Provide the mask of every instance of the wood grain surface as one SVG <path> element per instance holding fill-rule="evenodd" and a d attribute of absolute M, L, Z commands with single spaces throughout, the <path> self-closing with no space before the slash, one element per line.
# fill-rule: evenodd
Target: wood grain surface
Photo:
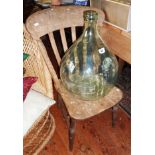
<path fill-rule="evenodd" d="M 101 36 L 102 39 L 106 42 L 108 46 L 111 50 L 113 54 L 114 54 L 123 60 L 130 64 L 131 64 L 131 34 L 114 27 L 108 24 L 103 24 L 103 26 L 101 27 L 99 27 L 99 32 Z"/>

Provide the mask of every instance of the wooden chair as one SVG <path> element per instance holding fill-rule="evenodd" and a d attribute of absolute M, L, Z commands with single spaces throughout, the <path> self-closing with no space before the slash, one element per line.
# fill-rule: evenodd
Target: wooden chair
<path fill-rule="evenodd" d="M 51 8 L 40 11 L 35 13 L 28 18 L 26 22 L 26 26 L 31 35 L 33 39 L 37 41 L 41 50 L 41 52 L 50 71 L 51 75 L 53 79 L 56 90 L 63 101 L 59 103 L 65 117 L 67 121 L 69 128 L 69 147 L 72 151 L 73 146 L 75 131 L 75 125 L 77 120 L 83 120 L 99 114 L 107 109 L 112 107 L 112 124 L 114 125 L 115 114 L 114 111 L 116 110 L 115 105 L 121 100 L 122 96 L 122 92 L 118 88 L 114 87 L 107 96 L 103 97 L 96 101 L 85 101 L 78 99 L 74 98 L 63 86 L 54 69 L 54 64 L 51 62 L 44 44 L 41 39 L 42 36 L 48 35 L 52 48 L 54 54 L 57 61 L 58 65 L 60 65 L 61 59 L 60 52 L 57 45 L 62 40 L 62 44 L 64 52 L 68 49 L 65 33 L 65 28 L 71 28 L 71 34 L 72 42 L 76 41 L 76 27 L 83 26 L 83 11 L 87 10 L 92 9 L 97 11 L 99 15 L 98 26 L 102 26 L 105 17 L 102 11 L 95 8 L 75 6 L 58 6 L 60 7 Z M 54 32 L 58 30 L 60 31 L 61 40 L 59 42 L 55 42 Z"/>

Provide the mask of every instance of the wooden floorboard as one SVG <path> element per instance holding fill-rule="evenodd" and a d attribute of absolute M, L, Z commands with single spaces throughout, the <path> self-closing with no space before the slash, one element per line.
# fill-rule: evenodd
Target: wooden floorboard
<path fill-rule="evenodd" d="M 112 129 L 111 122 L 111 109 L 108 110 L 104 112 L 99 115 L 83 121 L 78 121 L 77 123 L 76 130 L 74 147 L 72 152 L 69 151 L 68 146 L 68 132 L 66 123 L 62 116 L 61 112 L 60 111 L 57 107 L 56 105 L 50 109 L 55 119 L 56 125 L 56 129 L 54 135 L 46 146 L 40 153 L 39 155 L 130 155 L 131 153 L 131 121 L 126 114 L 120 109 L 118 109 L 117 114 L 116 126 Z"/>

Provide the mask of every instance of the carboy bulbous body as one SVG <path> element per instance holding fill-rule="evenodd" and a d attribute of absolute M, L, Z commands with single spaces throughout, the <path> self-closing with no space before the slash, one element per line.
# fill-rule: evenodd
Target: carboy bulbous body
<path fill-rule="evenodd" d="M 73 44 L 66 52 L 61 62 L 60 71 L 60 76 L 62 83 L 66 89 L 76 96 L 84 100 L 95 100 L 107 94 L 111 89 L 114 85 L 115 82 L 117 78 L 118 66 L 117 60 L 115 56 L 111 54 L 108 48 L 105 44 L 101 38 L 98 33 L 97 26 L 97 20 L 98 16 L 97 12 L 96 12 L 92 10 L 89 10 L 84 12 L 84 29 L 82 34 Z"/>

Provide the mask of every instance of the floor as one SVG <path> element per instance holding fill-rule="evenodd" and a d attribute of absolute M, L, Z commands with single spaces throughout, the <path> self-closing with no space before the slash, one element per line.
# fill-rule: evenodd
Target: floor
<path fill-rule="evenodd" d="M 69 152 L 68 145 L 68 135 L 67 126 L 65 121 L 60 111 L 57 107 L 56 105 L 51 108 L 51 112 L 53 115 L 55 119 L 56 125 L 56 129 L 54 134 L 52 138 L 46 146 L 39 155 L 130 155 L 131 153 L 131 123 L 130 119 L 127 115 L 122 109 L 118 109 L 117 114 L 117 120 L 116 126 L 112 129 L 111 122 L 111 109 L 108 110 L 104 112 L 99 115 L 87 120 L 78 122 L 76 127 L 76 131 L 74 147 L 72 152 Z"/>

